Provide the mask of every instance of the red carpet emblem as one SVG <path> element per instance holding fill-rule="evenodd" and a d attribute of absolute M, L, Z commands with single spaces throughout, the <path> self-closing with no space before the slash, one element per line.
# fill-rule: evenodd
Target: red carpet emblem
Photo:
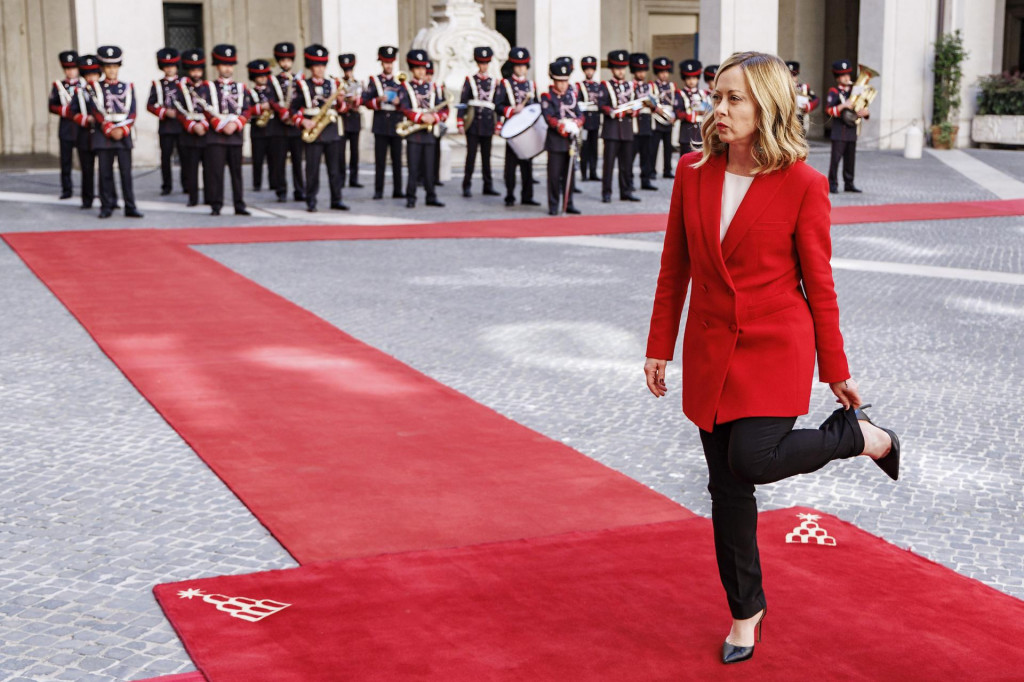
<path fill-rule="evenodd" d="M 219 594 L 205 594 L 199 589 L 190 588 L 178 592 L 179 598 L 190 599 L 201 596 L 204 602 L 215 605 L 218 610 L 228 613 L 230 616 L 252 622 L 257 622 L 290 606 L 290 604 L 278 602 L 271 600 L 256 600 L 244 597 L 230 597 Z"/>
<path fill-rule="evenodd" d="M 836 546 L 836 539 L 828 535 L 827 531 L 819 526 L 816 522 L 820 517 L 819 515 L 807 513 L 801 513 L 796 515 L 803 521 L 794 530 L 786 535 L 786 543 L 799 543 L 806 544 L 813 541 L 820 545 Z"/>

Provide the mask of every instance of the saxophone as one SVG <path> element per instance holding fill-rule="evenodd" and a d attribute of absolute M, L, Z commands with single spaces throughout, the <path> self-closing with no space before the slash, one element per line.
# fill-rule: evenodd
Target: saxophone
<path fill-rule="evenodd" d="M 317 114 L 314 118 L 314 126 L 309 129 L 304 129 L 301 134 L 302 141 L 306 143 L 311 143 L 317 140 L 324 129 L 329 125 L 337 122 L 338 118 L 337 111 L 333 109 L 333 105 L 341 93 L 341 89 L 336 86 L 333 92 L 321 106 Z"/>

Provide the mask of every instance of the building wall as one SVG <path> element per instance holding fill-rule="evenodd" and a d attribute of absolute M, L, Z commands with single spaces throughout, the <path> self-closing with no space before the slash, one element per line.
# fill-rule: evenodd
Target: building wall
<path fill-rule="evenodd" d="M 831 72 L 825 69 L 825 39 L 826 17 L 825 4 L 818 0 L 779 0 L 779 16 L 778 55 L 784 60 L 794 60 L 801 63 L 800 79 L 810 85 L 811 89 L 823 99 L 832 82 Z M 817 110 L 812 112 L 809 133 L 811 137 L 820 137 L 824 131 L 824 120 L 823 107 L 819 106 Z"/>

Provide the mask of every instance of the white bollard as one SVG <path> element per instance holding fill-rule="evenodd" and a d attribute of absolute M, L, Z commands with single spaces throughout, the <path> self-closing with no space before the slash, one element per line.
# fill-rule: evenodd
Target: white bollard
<path fill-rule="evenodd" d="M 922 129 L 918 126 L 915 120 L 907 131 L 906 136 L 904 153 L 904 157 L 908 159 L 922 159 L 924 136 Z"/>
<path fill-rule="evenodd" d="M 442 182 L 449 182 L 452 178 L 452 147 L 446 135 L 440 140 L 440 151 L 441 155 L 439 172 L 439 176 L 438 180 Z"/>

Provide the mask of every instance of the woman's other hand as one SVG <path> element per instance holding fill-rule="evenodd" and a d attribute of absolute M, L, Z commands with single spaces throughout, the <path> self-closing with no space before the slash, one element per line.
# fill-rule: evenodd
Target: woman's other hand
<path fill-rule="evenodd" d="M 837 397 L 837 401 L 846 409 L 853 407 L 859 407 L 862 403 L 857 384 L 852 378 L 846 381 L 830 383 L 830 387 L 832 391 Z"/>
<path fill-rule="evenodd" d="M 667 392 L 667 388 L 665 382 L 666 360 L 647 358 L 644 367 L 648 389 L 657 397 L 663 397 Z"/>

